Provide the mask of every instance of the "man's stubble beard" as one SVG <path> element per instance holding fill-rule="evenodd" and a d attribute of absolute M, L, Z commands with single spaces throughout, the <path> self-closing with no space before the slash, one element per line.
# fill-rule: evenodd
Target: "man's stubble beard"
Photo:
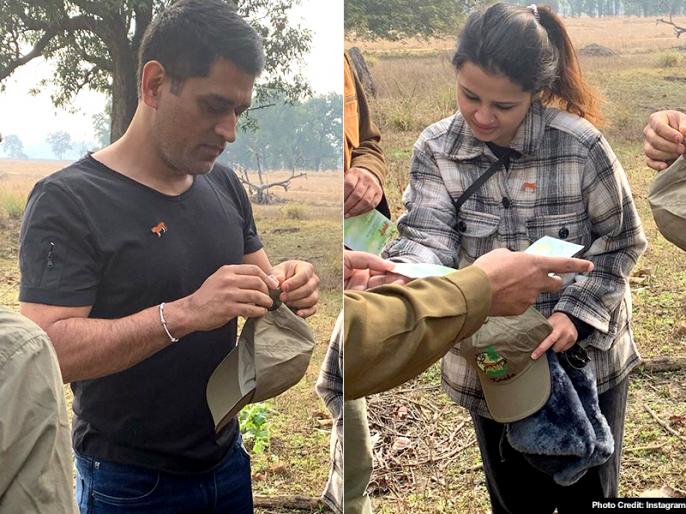
<path fill-rule="evenodd" d="M 168 168 L 174 171 L 176 176 L 197 175 L 206 175 L 210 173 L 216 164 L 216 159 L 208 166 L 203 163 L 201 168 L 201 160 L 184 159 L 182 155 L 175 159 L 173 145 L 169 145 L 165 143 L 161 143 L 159 152 L 161 158 Z"/>

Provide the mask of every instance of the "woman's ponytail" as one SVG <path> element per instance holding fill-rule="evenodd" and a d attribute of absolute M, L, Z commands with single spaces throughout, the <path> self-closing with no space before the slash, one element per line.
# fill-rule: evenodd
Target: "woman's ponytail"
<path fill-rule="evenodd" d="M 558 71 L 556 79 L 546 88 L 541 91 L 541 101 L 547 105 L 553 105 L 587 119 L 595 124 L 602 124 L 602 116 L 600 112 L 598 96 L 583 78 L 575 49 L 561 20 L 549 7 L 540 6 L 538 10 L 540 24 L 545 29 L 552 44 L 557 48 L 558 58 Z"/>

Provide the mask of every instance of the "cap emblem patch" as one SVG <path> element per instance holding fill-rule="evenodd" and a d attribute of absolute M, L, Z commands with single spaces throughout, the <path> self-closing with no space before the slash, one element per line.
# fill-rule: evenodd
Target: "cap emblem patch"
<path fill-rule="evenodd" d="M 486 351 L 476 355 L 476 363 L 479 368 L 488 378 L 495 379 L 501 378 L 507 375 L 508 371 L 508 364 L 506 359 L 496 352 L 492 346 L 487 346 Z"/>

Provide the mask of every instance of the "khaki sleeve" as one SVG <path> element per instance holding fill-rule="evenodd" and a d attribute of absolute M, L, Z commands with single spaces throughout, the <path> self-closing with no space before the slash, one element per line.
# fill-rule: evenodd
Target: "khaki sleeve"
<path fill-rule="evenodd" d="M 0 461 L 2 469 L 0 476 L 0 514 L 76 514 L 73 490 L 73 470 L 70 434 L 61 376 L 56 356 L 47 336 L 43 335 L 31 339 L 13 348 L 12 353 L 0 367 L 0 402 L 2 406 L 0 438 Z M 6 349 L 7 338 L 0 337 L 0 344 Z"/>
<path fill-rule="evenodd" d="M 351 66 L 355 82 L 355 88 L 357 99 L 359 123 L 359 145 L 352 149 L 352 154 L 351 167 L 362 167 L 372 172 L 379 180 L 382 187 L 387 173 L 387 169 L 384 154 L 379 143 L 381 139 L 380 131 L 373 122 L 362 84 Z"/>
<path fill-rule="evenodd" d="M 491 291 L 489 280 L 483 271 L 475 267 L 469 267 L 446 276 L 415 280 L 405 286 L 389 285 L 362 292 L 346 292 L 344 302 L 344 396 L 346 401 L 393 388 L 418 375 L 448 352 L 455 342 L 471 335 L 481 326 L 490 309 Z"/>

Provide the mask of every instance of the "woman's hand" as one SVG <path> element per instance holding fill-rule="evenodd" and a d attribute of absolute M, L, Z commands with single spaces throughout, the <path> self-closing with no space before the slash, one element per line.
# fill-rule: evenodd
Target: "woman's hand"
<path fill-rule="evenodd" d="M 539 345 L 530 356 L 535 360 L 545 353 L 551 346 L 556 353 L 565 351 L 573 346 L 576 342 L 578 337 L 578 333 L 575 326 L 567 314 L 560 312 L 555 312 L 547 319 L 554 329 Z"/>

